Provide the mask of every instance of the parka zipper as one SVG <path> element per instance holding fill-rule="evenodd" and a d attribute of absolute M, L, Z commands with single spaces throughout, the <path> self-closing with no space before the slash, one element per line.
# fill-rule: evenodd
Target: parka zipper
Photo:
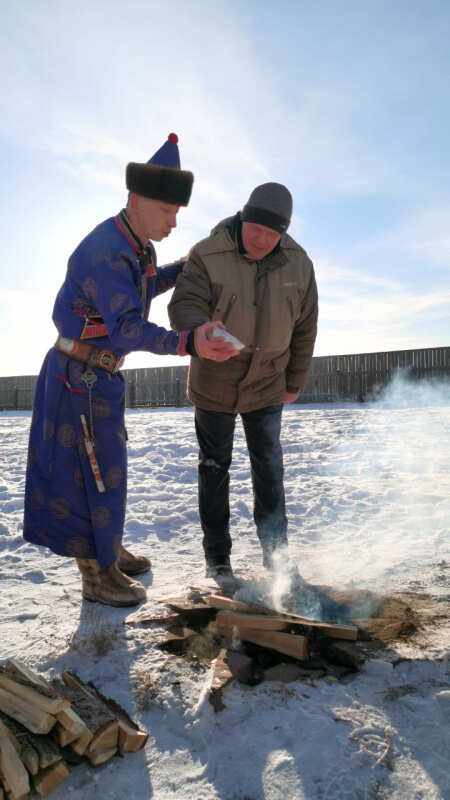
<path fill-rule="evenodd" d="M 234 295 L 231 295 L 222 318 L 222 322 L 225 324 L 228 317 L 231 311 L 233 305 L 237 298 L 237 294 L 232 294 Z"/>

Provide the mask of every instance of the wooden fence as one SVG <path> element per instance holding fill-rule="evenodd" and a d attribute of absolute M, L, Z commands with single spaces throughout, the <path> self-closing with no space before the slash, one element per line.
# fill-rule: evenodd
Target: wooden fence
<path fill-rule="evenodd" d="M 389 382 L 396 370 L 402 370 L 410 380 L 433 379 L 448 382 L 450 391 L 450 347 L 335 356 L 313 357 L 306 390 L 299 398 L 298 403 L 329 402 L 343 399 L 362 401 L 374 398 Z M 182 406 L 189 405 L 186 393 L 187 366 L 123 370 L 127 386 L 127 406 L 131 408 L 139 407 Z M 37 376 L 22 376 L 18 377 L 0 377 L 0 410 L 26 410 L 32 407 Z"/>

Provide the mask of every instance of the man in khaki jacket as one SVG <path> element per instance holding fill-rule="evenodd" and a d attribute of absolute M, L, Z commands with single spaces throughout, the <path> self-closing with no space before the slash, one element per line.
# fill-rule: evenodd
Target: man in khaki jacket
<path fill-rule="evenodd" d="M 191 359 L 187 393 L 195 408 L 195 423 L 199 446 L 199 507 L 208 577 L 232 577 L 230 553 L 232 545 L 229 529 L 229 478 L 236 414 L 241 413 L 250 459 L 254 498 L 254 518 L 262 548 L 264 567 L 273 567 L 273 553 L 287 543 L 282 451 L 280 441 L 282 404 L 293 402 L 305 387 L 317 330 L 317 290 L 312 263 L 303 249 L 286 233 L 292 213 L 292 197 L 285 186 L 275 183 L 267 183 L 255 188 L 242 211 L 218 224 L 211 234 L 192 249 L 187 264 L 178 278 L 169 309 L 171 324 L 177 330 L 191 330 L 209 320 L 216 321 L 245 345 L 228 360 L 219 362 L 199 357 Z"/>

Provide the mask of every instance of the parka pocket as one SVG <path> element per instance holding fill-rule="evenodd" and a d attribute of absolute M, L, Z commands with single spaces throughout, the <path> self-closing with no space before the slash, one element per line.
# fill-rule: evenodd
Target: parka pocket
<path fill-rule="evenodd" d="M 214 284 L 213 289 L 213 299 L 216 297 L 215 304 L 213 300 L 212 316 L 212 320 L 220 320 L 225 324 L 231 313 L 234 305 L 237 299 L 237 294 L 233 291 L 231 287 L 222 285 Z"/>
<path fill-rule="evenodd" d="M 267 294 L 265 305 L 265 317 L 264 324 L 262 325 L 264 349 L 269 352 L 281 352 L 286 350 L 289 346 L 292 334 L 298 315 L 299 300 L 296 288 L 293 291 L 285 287 L 273 287 Z"/>
<path fill-rule="evenodd" d="M 244 303 L 241 295 L 237 293 L 235 287 L 224 285 L 222 289 L 215 305 L 212 309 L 211 318 L 213 321 L 218 320 L 222 321 L 228 331 L 239 339 L 247 346 L 253 344 L 255 325 L 255 309 L 254 305 L 248 302 Z"/>
<path fill-rule="evenodd" d="M 286 302 L 288 307 L 288 311 L 291 317 L 293 324 L 297 320 L 300 314 L 300 298 L 298 290 L 294 289 L 295 290 L 287 291 L 286 298 Z"/>

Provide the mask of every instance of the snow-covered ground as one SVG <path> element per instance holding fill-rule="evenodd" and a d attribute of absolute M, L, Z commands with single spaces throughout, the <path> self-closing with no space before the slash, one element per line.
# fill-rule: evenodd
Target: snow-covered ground
<path fill-rule="evenodd" d="M 192 409 L 135 411 L 127 414 L 129 441 L 129 493 L 125 544 L 153 558 L 153 572 L 142 579 L 148 590 L 148 603 L 139 609 L 122 610 L 81 602 L 80 581 L 74 562 L 23 542 L 21 531 L 26 447 L 30 413 L 0 413 L 0 660 L 16 656 L 49 678 L 70 667 L 127 708 L 150 734 L 145 750 L 122 759 L 116 758 L 95 770 L 80 765 L 52 796 L 55 800 L 132 797 L 136 800 L 303 800 L 450 800 L 450 547 L 450 400 L 448 387 L 405 384 L 399 379 L 377 404 L 290 407 L 284 414 L 283 433 L 291 558 L 307 580 L 340 588 L 372 587 L 381 592 L 410 591 L 433 596 L 441 612 L 420 642 L 393 646 L 404 659 L 395 666 L 383 652 L 347 682 L 297 681 L 289 684 L 265 682 L 253 688 L 236 684 L 225 690 L 225 710 L 216 714 L 206 698 L 211 671 L 168 656 L 154 646 L 164 635 L 161 626 L 122 625 L 123 621 L 162 611 L 156 600 L 180 595 L 190 586 L 214 588 L 205 580 L 196 502 L 196 448 Z M 249 577 L 260 569 L 260 552 L 253 525 L 249 465 L 240 423 L 236 437 L 231 479 L 233 552 L 232 559 L 236 574 Z M 273 603 L 277 602 L 279 583 L 274 586 Z"/>

